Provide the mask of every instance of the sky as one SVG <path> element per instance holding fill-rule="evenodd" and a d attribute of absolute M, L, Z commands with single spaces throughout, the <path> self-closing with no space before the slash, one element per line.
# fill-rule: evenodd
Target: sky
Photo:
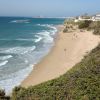
<path fill-rule="evenodd" d="M 27 16 L 31 17 L 36 16 L 53 17 L 59 17 L 68 16 L 66 17 L 73 16 L 77 16 L 82 14 L 87 13 L 91 14 L 100 13 L 100 0 L 0 0 L 0 16 Z"/>

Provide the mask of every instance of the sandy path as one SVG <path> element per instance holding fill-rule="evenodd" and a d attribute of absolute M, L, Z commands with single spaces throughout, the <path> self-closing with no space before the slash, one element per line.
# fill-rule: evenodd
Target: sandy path
<path fill-rule="evenodd" d="M 25 87 L 31 86 L 32 85 L 36 85 L 43 82 L 53 79 L 57 77 L 58 77 L 66 72 L 73 67 L 76 63 L 80 62 L 82 58 L 83 58 L 85 54 L 97 46 L 100 41 L 100 40 L 99 36 L 96 36 L 91 33 L 93 32 L 83 31 L 85 32 L 81 32 L 78 30 L 73 31 L 75 32 L 68 33 L 64 33 L 60 31 L 56 41 L 55 45 L 52 49 L 50 53 L 45 57 L 43 59 L 40 63 L 36 65 L 34 69 L 28 77 L 23 81 L 21 85 Z"/>

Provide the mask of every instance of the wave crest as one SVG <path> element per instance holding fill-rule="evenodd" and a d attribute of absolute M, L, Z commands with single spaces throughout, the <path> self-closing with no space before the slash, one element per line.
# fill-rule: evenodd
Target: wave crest
<path fill-rule="evenodd" d="M 12 55 L 9 55 L 5 56 L 0 56 L 0 60 L 6 60 L 13 57 Z"/>
<path fill-rule="evenodd" d="M 14 20 L 9 23 L 30 23 L 29 20 Z"/>
<path fill-rule="evenodd" d="M 5 53 L 16 54 L 24 54 L 29 52 L 33 52 L 31 51 L 35 50 L 36 46 L 31 46 L 33 47 L 19 47 L 7 48 L 6 50 L 2 50 L 1 53 Z"/>
<path fill-rule="evenodd" d="M 6 61 L 0 63 L 0 67 L 7 64 L 8 63 L 7 59 Z"/>

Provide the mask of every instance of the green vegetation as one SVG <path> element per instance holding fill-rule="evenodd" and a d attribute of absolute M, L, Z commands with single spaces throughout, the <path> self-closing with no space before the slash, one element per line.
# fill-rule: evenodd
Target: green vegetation
<path fill-rule="evenodd" d="M 5 91 L 4 90 L 0 90 L 0 100 L 10 100 L 10 97 L 5 95 Z"/>
<path fill-rule="evenodd" d="M 71 19 L 67 19 L 64 21 L 64 25 L 76 24 L 74 22 L 74 19 L 69 18 Z"/>
<path fill-rule="evenodd" d="M 69 32 L 70 32 L 74 31 L 76 27 L 75 28 L 76 24 L 74 21 L 74 19 L 67 19 L 66 21 L 65 19 L 64 25 L 65 27 L 63 31 L 64 33 Z"/>
<path fill-rule="evenodd" d="M 81 29 L 93 30 L 93 33 L 96 35 L 100 35 L 100 21 L 95 22 L 86 20 L 87 21 L 82 21 L 78 22 L 78 26 L 80 30 Z"/>
<path fill-rule="evenodd" d="M 89 21 L 88 20 L 84 21 L 80 21 L 78 24 L 79 29 L 82 29 L 90 27 L 89 26 L 92 22 L 93 21 Z"/>
<path fill-rule="evenodd" d="M 100 35 L 100 22 L 96 22 L 95 24 L 96 24 L 94 27 L 94 34 L 99 35 Z"/>
<path fill-rule="evenodd" d="M 66 26 L 63 31 L 64 33 L 68 32 L 68 27 Z"/>

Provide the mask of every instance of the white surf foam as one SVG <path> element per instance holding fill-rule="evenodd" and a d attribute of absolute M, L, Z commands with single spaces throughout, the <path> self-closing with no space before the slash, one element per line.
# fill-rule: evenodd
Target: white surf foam
<path fill-rule="evenodd" d="M 14 20 L 9 23 L 30 23 L 29 20 Z"/>
<path fill-rule="evenodd" d="M 38 39 L 35 39 L 35 41 L 36 43 L 42 40 L 42 37 L 37 35 L 34 36 Z"/>
<path fill-rule="evenodd" d="M 51 35 L 55 35 L 56 32 L 57 34 L 57 29 L 55 28 L 54 30 L 50 30 Z"/>
<path fill-rule="evenodd" d="M 52 43 L 53 41 L 53 37 L 50 36 L 50 32 L 46 31 L 38 33 L 37 34 L 41 36 L 42 36 L 43 40 L 43 42 L 48 43 Z"/>
<path fill-rule="evenodd" d="M 28 48 L 28 49 L 23 51 L 21 54 L 29 53 L 30 52 L 35 50 L 36 46 L 35 46 Z"/>
<path fill-rule="evenodd" d="M 0 39 L 0 40 L 7 41 L 15 41 L 13 40 L 22 41 L 34 41 L 34 39 L 27 39 L 20 38 L 16 39 Z"/>
<path fill-rule="evenodd" d="M 0 56 L 0 60 L 6 60 L 13 57 L 12 55 L 9 55 L 5 56 Z"/>
<path fill-rule="evenodd" d="M 29 74 L 32 70 L 33 69 L 33 65 L 30 65 L 30 66 L 26 68 L 14 73 L 10 75 L 8 75 L 8 78 L 4 80 L 1 80 L 0 83 L 0 88 L 1 86 L 3 90 L 4 88 L 7 94 L 11 93 L 13 88 L 16 86 L 20 85 L 20 84 Z M 5 85 L 5 83 L 6 83 L 6 84 Z"/>
<path fill-rule="evenodd" d="M 9 53 L 20 54 L 24 54 L 29 52 L 33 52 L 31 51 L 35 50 L 36 46 L 31 46 L 33 47 L 18 47 L 8 48 L 10 49 L 7 48 L 6 50 L 2 50 L 1 53 Z"/>
<path fill-rule="evenodd" d="M 55 26 L 54 28 L 54 25 L 50 24 L 36 24 L 39 26 L 47 27 L 52 29 L 57 30 Z"/>
<path fill-rule="evenodd" d="M 0 63 L 0 67 L 7 64 L 8 63 L 7 59 L 6 61 L 4 61 Z"/>
<path fill-rule="evenodd" d="M 50 31 L 52 34 L 53 36 L 57 31 L 57 29 L 54 25 L 50 24 L 52 25 L 48 24 L 36 24 L 39 26 L 47 27 L 51 29 Z"/>
<path fill-rule="evenodd" d="M 14 40 L 23 41 L 34 41 L 34 39 L 28 39 L 18 38 L 20 39 L 16 39 Z"/>
<path fill-rule="evenodd" d="M 49 27 L 53 26 L 51 25 L 53 24 L 49 25 L 51 24 L 37 24 L 37 26 Z"/>

